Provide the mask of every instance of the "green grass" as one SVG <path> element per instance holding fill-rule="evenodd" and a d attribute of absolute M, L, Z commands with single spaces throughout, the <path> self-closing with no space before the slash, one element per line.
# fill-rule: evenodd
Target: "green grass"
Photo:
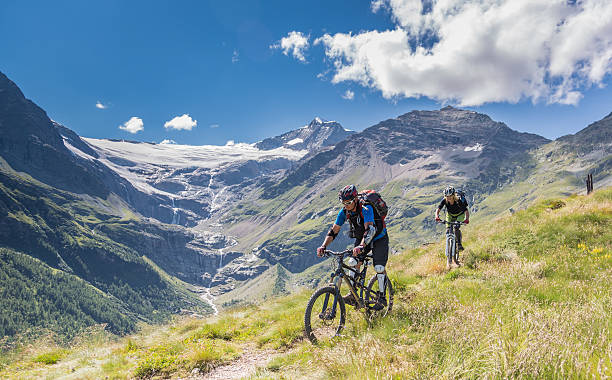
<path fill-rule="evenodd" d="M 34 363 L 40 363 L 48 365 L 56 364 L 59 361 L 67 354 L 66 350 L 60 349 L 56 349 L 51 351 L 40 354 L 33 358 Z"/>

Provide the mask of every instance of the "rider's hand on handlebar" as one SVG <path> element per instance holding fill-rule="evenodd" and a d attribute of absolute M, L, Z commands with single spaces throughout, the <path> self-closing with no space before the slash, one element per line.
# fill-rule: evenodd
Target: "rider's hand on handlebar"
<path fill-rule="evenodd" d="M 469 219 L 467 219 L 464 221 L 464 225 L 465 223 L 466 225 L 469 224 Z"/>
<path fill-rule="evenodd" d="M 322 247 L 317 248 L 317 255 L 318 257 L 322 257 L 325 253 L 326 247 L 324 246 L 320 246 Z"/>
<path fill-rule="evenodd" d="M 442 220 L 438 217 L 436 217 L 435 220 L 437 222 L 441 222 Z"/>
<path fill-rule="evenodd" d="M 363 252 L 364 248 L 362 245 L 359 245 L 353 248 L 353 256 L 357 256 Z"/>

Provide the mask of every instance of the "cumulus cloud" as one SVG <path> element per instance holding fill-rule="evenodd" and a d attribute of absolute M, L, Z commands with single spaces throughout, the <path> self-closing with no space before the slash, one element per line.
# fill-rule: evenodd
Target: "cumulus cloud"
<path fill-rule="evenodd" d="M 346 90 L 346 91 L 342 96 L 342 98 L 349 100 L 355 99 L 354 98 L 354 92 L 350 90 Z"/>
<path fill-rule="evenodd" d="M 171 145 L 176 144 L 176 141 L 171 139 L 165 139 L 159 143 L 161 144 L 159 145 Z"/>
<path fill-rule="evenodd" d="M 550 103 L 577 104 L 582 96 L 582 91 L 592 86 L 604 86 L 604 80 L 612 71 L 612 2 L 605 0 L 482 0 L 471 2 L 460 0 L 376 0 L 371 2 L 372 12 L 387 11 L 395 25 L 393 30 L 374 30 L 351 33 L 326 34 L 314 40 L 314 44 L 323 46 L 333 74 L 332 83 L 351 81 L 379 90 L 385 98 L 424 96 L 465 106 L 474 106 L 489 102 L 516 102 L 527 99 L 535 102 L 544 101 Z M 285 55 L 296 46 L 298 54 L 309 45 L 300 32 L 291 32 L 282 45 Z"/>
<path fill-rule="evenodd" d="M 213 128 L 218 128 L 221 126 L 218 124 L 212 124 L 208 127 L 215 129 Z"/>
<path fill-rule="evenodd" d="M 105 109 L 109 106 L 103 104 L 99 101 L 97 101 L 96 106 L 95 104 L 96 108 L 101 109 Z"/>
<path fill-rule="evenodd" d="M 132 117 L 126 122 L 118 127 L 119 129 L 124 130 L 130 133 L 134 134 L 140 131 L 144 130 L 144 124 L 142 119 L 137 117 Z"/>
<path fill-rule="evenodd" d="M 283 55 L 289 55 L 290 51 L 294 58 L 295 58 L 302 62 L 306 63 L 306 59 L 304 55 L 305 51 L 309 48 L 309 40 L 310 36 L 307 36 L 300 32 L 293 31 L 288 33 L 287 37 L 282 38 L 279 43 L 270 46 L 271 49 L 282 49 Z"/>
<path fill-rule="evenodd" d="M 188 114 L 182 114 L 184 115 L 175 117 L 171 120 L 166 122 L 163 126 L 167 129 L 182 130 L 192 130 L 197 124 L 197 120 L 193 120 Z"/>

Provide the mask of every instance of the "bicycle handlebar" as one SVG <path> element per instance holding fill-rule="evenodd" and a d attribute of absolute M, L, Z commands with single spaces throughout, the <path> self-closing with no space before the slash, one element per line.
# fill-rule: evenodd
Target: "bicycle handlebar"
<path fill-rule="evenodd" d="M 460 226 L 459 225 L 465 224 L 465 222 L 450 222 L 443 220 L 439 221 L 436 221 L 436 223 L 441 224 L 448 224 Z"/>
<path fill-rule="evenodd" d="M 325 252 L 324 257 L 335 256 L 342 256 L 348 253 L 349 253 L 352 255 L 353 250 L 352 249 L 348 249 L 343 251 L 338 252 L 329 250 L 325 250 Z M 364 258 L 373 258 L 373 256 L 370 251 L 370 253 L 367 254 L 362 257 Z"/>

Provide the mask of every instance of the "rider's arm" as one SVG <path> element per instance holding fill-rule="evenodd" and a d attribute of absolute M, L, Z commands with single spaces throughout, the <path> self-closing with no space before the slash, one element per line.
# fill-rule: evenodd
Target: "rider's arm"
<path fill-rule="evenodd" d="M 446 199 L 442 199 L 442 200 L 439 205 L 437 209 L 436 208 L 435 218 L 436 220 L 439 219 L 439 215 L 442 208 L 446 205 L 445 200 Z"/>
<path fill-rule="evenodd" d="M 376 234 L 376 228 L 374 227 L 374 223 L 370 222 L 364 222 L 365 232 L 360 244 L 360 245 L 365 247 L 373 239 L 375 234 Z"/>
<path fill-rule="evenodd" d="M 463 221 L 468 222 L 469 222 L 469 211 L 467 208 L 465 211 L 465 220 Z"/>
<path fill-rule="evenodd" d="M 325 238 L 324 243 L 323 241 L 322 247 L 327 247 L 335 238 L 338 234 L 341 228 L 341 226 L 336 224 L 334 224 L 330 229 L 328 233 Z"/>

